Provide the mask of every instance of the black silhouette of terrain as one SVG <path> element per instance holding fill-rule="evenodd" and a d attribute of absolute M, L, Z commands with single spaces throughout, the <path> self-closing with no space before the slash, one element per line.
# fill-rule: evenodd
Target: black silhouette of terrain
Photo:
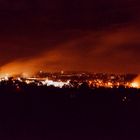
<path fill-rule="evenodd" d="M 122 87 L 118 88 L 108 89 L 104 88 L 90 89 L 86 87 L 82 87 L 78 89 L 70 88 L 62 88 L 62 89 L 51 87 L 46 87 L 28 86 L 24 86 L 20 89 L 16 89 L 9 85 L 5 86 L 1 86 L 0 89 L 0 137 L 7 140 L 11 139 L 18 140 L 47 140 L 64 139 L 68 140 L 87 139 L 103 140 L 122 139 L 138 139 L 140 127 L 140 89 L 126 89 Z"/>

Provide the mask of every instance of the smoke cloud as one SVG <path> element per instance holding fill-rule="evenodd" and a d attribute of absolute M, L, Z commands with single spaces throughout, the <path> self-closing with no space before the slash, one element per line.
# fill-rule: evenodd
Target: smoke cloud
<path fill-rule="evenodd" d="M 51 46 L 43 47 L 40 46 L 36 47 L 40 50 L 34 50 L 35 55 L 26 54 L 26 51 L 24 52 L 22 57 L 16 58 L 12 61 L 8 62 L 1 66 L 0 73 L 18 74 L 25 73 L 32 74 L 36 72 L 41 70 L 50 71 L 58 71 L 62 70 L 67 71 L 83 71 L 100 72 L 123 73 L 140 73 L 139 59 L 140 59 L 139 53 L 140 49 L 139 48 L 140 42 L 139 37 L 140 39 L 140 31 L 137 27 L 131 26 L 127 26 L 125 27 L 117 27 L 105 30 L 95 31 L 87 31 L 81 35 L 80 33 L 75 37 L 73 34 L 69 36 L 64 40 L 61 40 L 58 36 L 58 40 L 56 37 L 55 43 L 52 43 Z M 65 34 L 61 33 L 60 35 L 62 36 Z M 44 43 L 36 43 L 40 45 Z M 68 34 L 72 34 L 69 31 Z"/>

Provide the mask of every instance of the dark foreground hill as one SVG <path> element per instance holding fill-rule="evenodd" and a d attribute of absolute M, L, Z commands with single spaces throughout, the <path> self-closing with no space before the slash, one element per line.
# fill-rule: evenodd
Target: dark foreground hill
<path fill-rule="evenodd" d="M 116 89 L 106 89 L 102 88 L 98 89 L 90 89 L 86 88 L 76 89 L 59 89 L 51 87 L 50 88 L 42 87 L 29 87 L 31 86 L 20 89 L 13 89 L 9 87 L 0 87 L 0 138 L 8 140 L 12 139 L 17 140 L 54 140 L 58 139 L 63 140 L 75 140 L 86 139 L 84 140 L 93 139 L 97 140 L 128 139 L 139 139 L 140 123 L 140 91 L 136 89 L 126 89 L 122 88 Z"/>

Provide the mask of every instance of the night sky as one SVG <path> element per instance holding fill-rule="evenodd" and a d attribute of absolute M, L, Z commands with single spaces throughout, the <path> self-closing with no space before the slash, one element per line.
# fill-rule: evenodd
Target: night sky
<path fill-rule="evenodd" d="M 71 71 L 71 70 L 78 71 L 125 73 L 140 73 L 140 64 L 139 66 L 140 55 L 140 4 L 139 0 L 66 0 L 11 0 L 0 0 L 0 59 L 1 71 L 6 71 L 7 69 L 13 71 L 28 71 L 28 69 L 34 70 L 60 71 L 60 70 Z"/>

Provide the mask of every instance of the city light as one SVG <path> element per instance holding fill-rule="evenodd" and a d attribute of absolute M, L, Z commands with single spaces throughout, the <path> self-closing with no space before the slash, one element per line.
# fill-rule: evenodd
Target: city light
<path fill-rule="evenodd" d="M 69 81 L 65 82 L 59 81 L 48 80 L 48 79 L 44 81 L 42 81 L 43 86 L 44 85 L 51 86 L 62 88 L 64 85 L 69 85 Z"/>
<path fill-rule="evenodd" d="M 7 73 L 5 74 L 0 74 L 0 83 L 4 81 L 6 82 L 10 81 L 10 83 L 17 84 L 15 85 L 21 87 L 19 86 L 23 83 L 27 85 L 42 86 L 50 87 L 51 86 L 58 88 L 64 88 L 62 87 L 73 88 L 79 88 L 84 85 L 85 86 L 87 86 L 92 89 L 95 88 L 103 88 L 101 87 L 108 88 L 118 88 L 122 87 L 127 88 L 140 88 L 140 85 L 138 81 L 133 78 L 131 79 L 133 80 L 125 80 L 125 78 L 123 78 L 127 75 L 104 74 L 100 73 L 101 74 L 77 73 L 66 73 L 66 72 L 62 74 L 62 70 L 60 73 L 48 73 L 42 72 L 38 74 L 32 75 L 34 76 L 29 76 L 27 73 L 25 78 L 25 74 L 20 74 L 11 76 L 11 75 Z"/>
<path fill-rule="evenodd" d="M 131 85 L 131 87 L 135 88 L 139 88 L 139 83 L 137 82 L 132 82 Z"/>

